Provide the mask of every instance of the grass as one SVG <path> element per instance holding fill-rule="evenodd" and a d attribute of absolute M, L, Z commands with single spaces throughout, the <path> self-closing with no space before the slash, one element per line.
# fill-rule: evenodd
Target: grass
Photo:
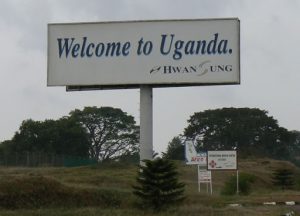
<path fill-rule="evenodd" d="M 158 213 L 154 214 L 150 212 L 142 211 L 134 209 L 106 209 L 93 207 L 79 208 L 67 208 L 37 209 L 31 210 L 33 209 L 13 210 L 2 210 L 0 213 L 1 216 L 59 216 L 88 216 L 121 216 L 119 215 L 128 216 L 150 216 L 154 215 L 159 216 L 179 216 L 183 215 L 194 216 L 204 215 L 223 216 L 245 216 L 249 215 L 262 216 L 268 216 L 281 215 L 285 213 L 291 212 L 291 210 L 286 207 L 267 207 L 261 206 L 257 207 L 237 208 L 230 207 L 220 208 L 215 208 L 199 205 L 201 206 L 195 206 L 191 208 L 190 206 L 183 206 L 180 210 L 176 210 L 172 209 L 165 212 Z"/>
<path fill-rule="evenodd" d="M 155 215 L 150 211 L 145 211 L 134 207 L 135 198 L 131 193 L 131 187 L 135 182 L 136 173 L 138 168 L 133 165 L 113 163 L 112 164 L 96 165 L 84 167 L 70 168 L 12 168 L 0 167 L 0 215 L 53 215 L 57 216 L 62 215 L 113 215 Z M 300 202 L 300 193 L 297 187 L 293 190 L 287 191 L 281 191 L 273 186 L 271 180 L 272 172 L 279 167 L 283 167 L 293 169 L 298 179 L 296 182 L 300 185 L 299 175 L 300 170 L 292 164 L 287 162 L 264 159 L 259 159 L 255 160 L 247 160 L 239 162 L 239 171 L 251 174 L 255 176 L 255 181 L 252 185 L 252 192 L 247 196 L 221 196 L 220 192 L 225 182 L 230 176 L 235 175 L 235 172 L 213 172 L 212 176 L 213 182 L 213 195 L 207 195 L 205 190 L 198 194 L 197 174 L 197 170 L 196 166 L 187 166 L 180 162 L 176 162 L 180 175 L 180 180 L 186 184 L 186 194 L 187 198 L 181 207 L 177 207 L 156 215 L 183 215 L 187 216 L 202 215 L 278 215 L 292 211 L 296 207 L 288 206 L 262 206 L 261 202 L 280 201 L 295 201 Z M 232 203 L 240 203 L 244 207 L 228 207 Z"/>

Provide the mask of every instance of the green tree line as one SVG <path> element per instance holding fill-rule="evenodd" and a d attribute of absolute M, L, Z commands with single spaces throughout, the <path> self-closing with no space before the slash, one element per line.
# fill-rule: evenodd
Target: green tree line
<path fill-rule="evenodd" d="M 138 152 L 138 139 L 139 129 L 133 117 L 124 112 L 120 109 L 109 107 L 86 107 L 82 110 L 77 109 L 70 112 L 69 115 L 56 120 L 35 121 L 31 119 L 24 120 L 18 130 L 10 140 L 3 141 L 0 146 L 0 152 L 7 154 L 13 153 L 32 152 L 38 152 L 65 155 L 79 156 L 84 157 L 89 157 L 98 161 L 103 161 L 113 159 L 136 156 Z"/>
<path fill-rule="evenodd" d="M 139 149 L 139 126 L 137 126 L 133 116 L 129 115 L 118 108 L 106 107 L 86 107 L 81 110 L 77 109 L 70 112 L 69 115 L 56 120 L 35 121 L 31 119 L 24 120 L 17 131 L 11 139 L 1 142 L 0 147 L 0 153 L 7 153 L 38 152 L 88 157 L 98 161 L 115 160 L 132 160 L 139 161 L 138 155 Z M 175 137 L 171 140 L 163 157 L 170 159 L 184 160 L 184 142 L 186 139 L 193 140 L 198 151 L 215 150 L 226 150 L 237 149 L 239 158 L 256 157 L 266 157 L 287 160 L 300 164 L 300 131 L 291 131 L 279 126 L 278 121 L 271 116 L 266 111 L 255 108 L 223 108 L 221 109 L 207 110 L 195 113 L 187 120 L 188 124 L 181 135 Z"/>
<path fill-rule="evenodd" d="M 197 112 L 190 116 L 188 120 L 188 126 L 184 129 L 183 134 L 173 138 L 170 142 L 164 157 L 181 160 L 184 159 L 184 142 L 186 139 L 193 140 L 198 151 L 215 150 L 230 150 L 237 149 L 240 158 L 255 157 L 267 157 L 277 159 L 288 160 L 300 164 L 300 131 L 291 131 L 279 126 L 278 121 L 271 116 L 269 116 L 267 111 L 262 110 L 255 108 L 221 108 L 223 109 L 206 110 L 201 112 Z"/>

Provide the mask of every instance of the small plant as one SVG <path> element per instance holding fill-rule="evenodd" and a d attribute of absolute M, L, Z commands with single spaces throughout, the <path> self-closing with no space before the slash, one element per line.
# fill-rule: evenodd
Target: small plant
<path fill-rule="evenodd" d="M 249 195 L 251 191 L 251 182 L 252 184 L 255 180 L 255 176 L 250 174 L 244 173 L 240 173 L 239 176 L 239 194 L 242 195 Z M 234 176 L 231 176 L 225 184 L 221 192 L 222 195 L 233 195 L 237 193 L 237 178 L 234 174 Z"/>
<path fill-rule="evenodd" d="M 294 175 L 293 171 L 288 169 L 282 168 L 274 171 L 272 178 L 273 179 L 273 183 L 275 186 L 279 186 L 282 190 L 289 189 L 291 189 L 294 185 L 295 184 L 294 179 Z"/>
<path fill-rule="evenodd" d="M 138 167 L 140 168 L 138 172 L 137 181 L 138 185 L 133 187 L 134 191 L 133 192 L 139 199 L 140 197 L 141 207 L 142 207 L 151 209 L 155 211 L 160 211 L 175 204 L 179 204 L 180 202 L 184 200 L 184 184 L 178 182 L 178 173 L 174 165 L 171 161 L 164 159 L 158 158 L 151 161 L 149 160 L 144 160 L 144 165 Z"/>

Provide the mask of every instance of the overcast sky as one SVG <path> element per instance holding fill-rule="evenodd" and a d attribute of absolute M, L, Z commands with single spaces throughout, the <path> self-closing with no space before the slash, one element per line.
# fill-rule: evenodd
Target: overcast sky
<path fill-rule="evenodd" d="M 154 150 L 158 152 L 165 151 L 168 142 L 175 136 L 182 133 L 187 124 L 188 118 L 195 112 L 224 107 L 242 107 L 259 108 L 268 111 L 271 116 L 278 120 L 279 125 L 290 130 L 300 130 L 300 51 L 300 0 L 294 0 L 121 0 L 42 0 L 0 0 L 0 37 L 1 41 L 0 50 L 0 96 L 1 100 L 0 113 L 1 124 L 0 141 L 11 139 L 23 120 L 30 118 L 34 120 L 57 119 L 65 115 L 76 108 L 81 109 L 85 106 L 110 106 L 119 108 L 131 115 L 139 122 L 139 90 L 115 90 L 76 92 L 66 92 L 64 87 L 47 87 L 47 23 L 140 20 L 212 18 L 237 17 L 241 20 L 241 85 L 229 86 L 189 87 L 154 89 L 153 93 L 154 125 Z"/>

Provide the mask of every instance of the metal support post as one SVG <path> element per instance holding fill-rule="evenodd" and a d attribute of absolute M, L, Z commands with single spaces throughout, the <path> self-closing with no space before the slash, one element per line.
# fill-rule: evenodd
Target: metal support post
<path fill-rule="evenodd" d="M 239 172 L 237 168 L 236 174 L 237 180 L 236 178 L 237 182 L 237 184 L 236 187 L 237 185 L 236 192 L 238 196 L 239 194 Z"/>
<path fill-rule="evenodd" d="M 153 156 L 153 110 L 152 87 L 144 85 L 143 85 L 141 86 L 140 87 L 140 161 L 145 160 L 143 159 L 152 160 Z"/>

